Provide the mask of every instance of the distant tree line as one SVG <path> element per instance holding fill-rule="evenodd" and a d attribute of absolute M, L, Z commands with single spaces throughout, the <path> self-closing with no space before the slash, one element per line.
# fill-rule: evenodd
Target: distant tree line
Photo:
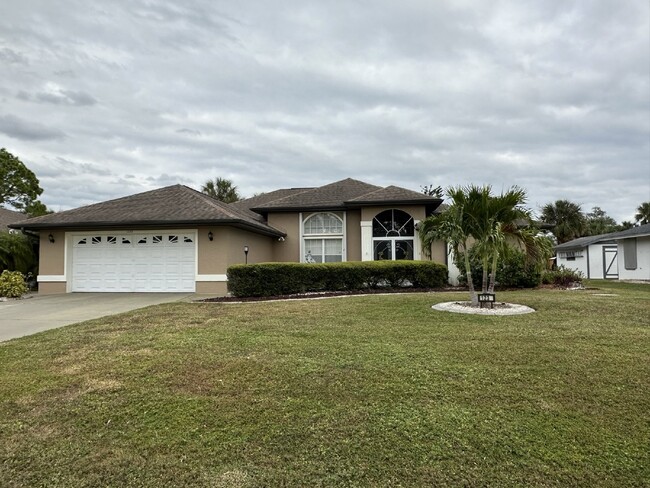
<path fill-rule="evenodd" d="M 564 199 L 544 205 L 541 210 L 541 220 L 545 223 L 552 225 L 552 232 L 560 244 L 581 237 L 611 233 L 628 229 L 638 225 L 643 225 L 650 222 L 650 202 L 644 202 L 637 208 L 634 221 L 624 221 L 619 224 L 602 209 L 598 206 L 593 207 L 591 212 L 584 213 L 580 205 Z"/>

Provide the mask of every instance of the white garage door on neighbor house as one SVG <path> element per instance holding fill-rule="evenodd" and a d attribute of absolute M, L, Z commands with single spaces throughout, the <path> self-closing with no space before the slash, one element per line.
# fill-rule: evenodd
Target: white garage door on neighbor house
<path fill-rule="evenodd" d="M 151 231 L 153 232 L 72 234 L 72 280 L 71 291 L 76 292 L 193 292 L 195 288 L 196 266 L 196 233 L 192 231 L 171 232 L 167 231 Z"/>

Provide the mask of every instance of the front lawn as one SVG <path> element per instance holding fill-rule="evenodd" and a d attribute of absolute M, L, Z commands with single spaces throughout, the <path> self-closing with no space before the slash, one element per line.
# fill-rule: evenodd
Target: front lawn
<path fill-rule="evenodd" d="M 167 304 L 0 343 L 0 486 L 87 487 L 162 486 L 250 487 L 263 486 L 648 486 L 650 471 L 650 286 L 592 281 L 599 290 L 571 291 L 545 290 L 499 293 L 497 299 L 529 305 L 537 310 L 535 314 L 505 317 L 459 315 L 430 310 L 432 303 L 466 299 L 466 293 L 443 293 L 337 298 L 321 300 L 238 304 Z"/>

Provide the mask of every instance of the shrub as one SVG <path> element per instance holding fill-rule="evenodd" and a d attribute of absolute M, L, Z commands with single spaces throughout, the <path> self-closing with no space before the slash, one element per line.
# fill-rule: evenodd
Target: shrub
<path fill-rule="evenodd" d="M 569 287 L 576 283 L 582 284 L 584 278 L 583 274 L 579 271 L 567 268 L 562 265 L 554 270 L 549 270 L 544 273 L 542 277 L 542 282 L 545 284 L 549 284 L 561 287 Z"/>
<path fill-rule="evenodd" d="M 36 272 L 38 257 L 38 239 L 28 235 L 5 232 L 0 232 L 0 270 L 19 271 L 23 273 Z"/>
<path fill-rule="evenodd" d="M 377 288 L 381 286 L 395 287 L 410 286 L 421 288 L 436 288 L 445 286 L 447 282 L 447 267 L 441 264 L 425 261 L 378 261 L 376 262 L 354 262 L 315 264 L 297 263 L 266 263 L 246 265 L 236 265 L 229 267 L 227 271 L 229 291 L 236 296 L 268 296 L 327 291 L 350 291 Z"/>
<path fill-rule="evenodd" d="M 4 270 L 0 276 L 0 296 L 5 297 L 19 297 L 27 293 L 28 289 L 27 285 L 25 281 L 25 276 L 21 273 L 17 271 L 10 271 Z"/>
<path fill-rule="evenodd" d="M 496 283 L 499 288 L 533 288 L 540 285 L 542 273 L 537 264 L 527 264 L 525 254 L 517 249 L 509 248 L 505 254 L 501 256 L 497 264 Z M 480 290 L 482 283 L 482 264 L 477 252 L 472 248 L 470 251 L 470 264 L 472 268 L 472 276 L 475 287 Z M 459 257 L 457 265 L 461 273 L 458 280 L 462 283 L 466 283 L 464 259 L 462 255 Z"/>

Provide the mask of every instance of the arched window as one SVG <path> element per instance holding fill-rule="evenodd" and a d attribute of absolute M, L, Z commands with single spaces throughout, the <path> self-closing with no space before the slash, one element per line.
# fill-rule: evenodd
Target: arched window
<path fill-rule="evenodd" d="M 303 221 L 303 262 L 312 263 L 339 262 L 343 261 L 343 221 L 338 215 L 331 213 L 315 213 Z"/>
<path fill-rule="evenodd" d="M 413 218 L 406 212 L 396 209 L 392 209 L 381 212 L 374 218 L 372 223 L 373 241 L 373 250 L 374 260 L 410 260 L 414 259 L 414 242 L 415 224 Z"/>

